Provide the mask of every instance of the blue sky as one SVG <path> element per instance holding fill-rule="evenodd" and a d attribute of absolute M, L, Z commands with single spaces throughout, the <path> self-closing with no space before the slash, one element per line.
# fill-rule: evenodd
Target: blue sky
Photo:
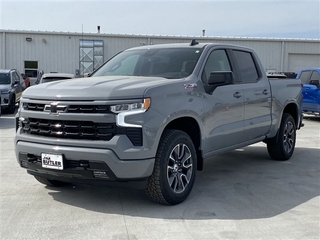
<path fill-rule="evenodd" d="M 205 0 L 191 0 L 187 1 L 177 0 L 129 0 L 125 1 L 121 0 L 114 1 L 104 0 L 97 1 L 93 0 L 80 1 L 70 0 L 40 0 L 36 1 L 22 0 L 18 1 L 12 0 L 0 0 L 0 29 L 69 32 L 80 32 L 93 33 L 97 32 L 97 25 L 101 26 L 101 33 L 114 34 L 135 34 L 187 36 L 201 36 L 204 28 L 206 36 L 251 37 L 286 38 L 305 38 L 320 39 L 320 0 L 245 0 Z"/>

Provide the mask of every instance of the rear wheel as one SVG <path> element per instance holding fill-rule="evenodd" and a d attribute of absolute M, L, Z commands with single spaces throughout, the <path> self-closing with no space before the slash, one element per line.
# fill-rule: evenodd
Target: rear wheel
<path fill-rule="evenodd" d="M 294 151 L 296 140 L 296 126 L 295 122 L 293 118 L 290 114 L 286 113 L 284 113 L 278 134 L 273 138 L 268 140 L 267 144 L 268 152 L 271 158 L 275 160 L 284 161 L 289 159 L 292 155 Z"/>
<path fill-rule="evenodd" d="M 67 183 L 59 181 L 54 180 L 50 180 L 39 176 L 34 176 L 36 180 L 45 185 L 49 186 L 53 186 L 57 187 L 67 185 Z"/>
<path fill-rule="evenodd" d="M 191 139 L 185 132 L 178 130 L 165 130 L 161 138 L 156 156 L 154 170 L 148 181 L 146 192 L 150 199 L 158 203 L 170 205 L 174 205 L 183 202 L 189 195 L 193 187 L 195 181 L 197 161 L 195 148 Z"/>

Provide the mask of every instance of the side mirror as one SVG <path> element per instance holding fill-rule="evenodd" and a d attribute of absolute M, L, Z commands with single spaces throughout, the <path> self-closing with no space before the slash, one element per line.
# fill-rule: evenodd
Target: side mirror
<path fill-rule="evenodd" d="M 311 85 L 315 85 L 315 86 L 319 87 L 320 83 L 319 80 L 310 80 L 309 84 Z"/>
<path fill-rule="evenodd" d="M 226 85 L 231 84 L 233 84 L 234 77 L 233 76 L 233 72 L 229 71 L 214 71 L 216 72 L 211 72 L 208 81 L 208 83 L 204 85 L 204 88 L 207 94 L 213 94 L 213 92 L 217 87 Z"/>
<path fill-rule="evenodd" d="M 220 85 L 229 84 L 233 83 L 233 79 L 234 79 L 232 71 L 214 71 L 216 72 L 211 72 L 210 75 L 208 82 L 209 85 Z"/>

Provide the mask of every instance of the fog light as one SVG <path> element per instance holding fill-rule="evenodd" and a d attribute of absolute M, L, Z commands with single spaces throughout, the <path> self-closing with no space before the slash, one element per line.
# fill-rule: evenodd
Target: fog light
<path fill-rule="evenodd" d="M 93 171 L 93 173 L 94 177 L 99 178 L 109 178 L 106 171 Z"/>

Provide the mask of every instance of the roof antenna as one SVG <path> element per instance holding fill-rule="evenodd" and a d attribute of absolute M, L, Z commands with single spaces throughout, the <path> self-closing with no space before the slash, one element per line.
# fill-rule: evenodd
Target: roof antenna
<path fill-rule="evenodd" d="M 199 44 L 199 42 L 198 42 L 194 39 L 193 39 L 190 44 L 190 46 L 193 46 Z"/>

